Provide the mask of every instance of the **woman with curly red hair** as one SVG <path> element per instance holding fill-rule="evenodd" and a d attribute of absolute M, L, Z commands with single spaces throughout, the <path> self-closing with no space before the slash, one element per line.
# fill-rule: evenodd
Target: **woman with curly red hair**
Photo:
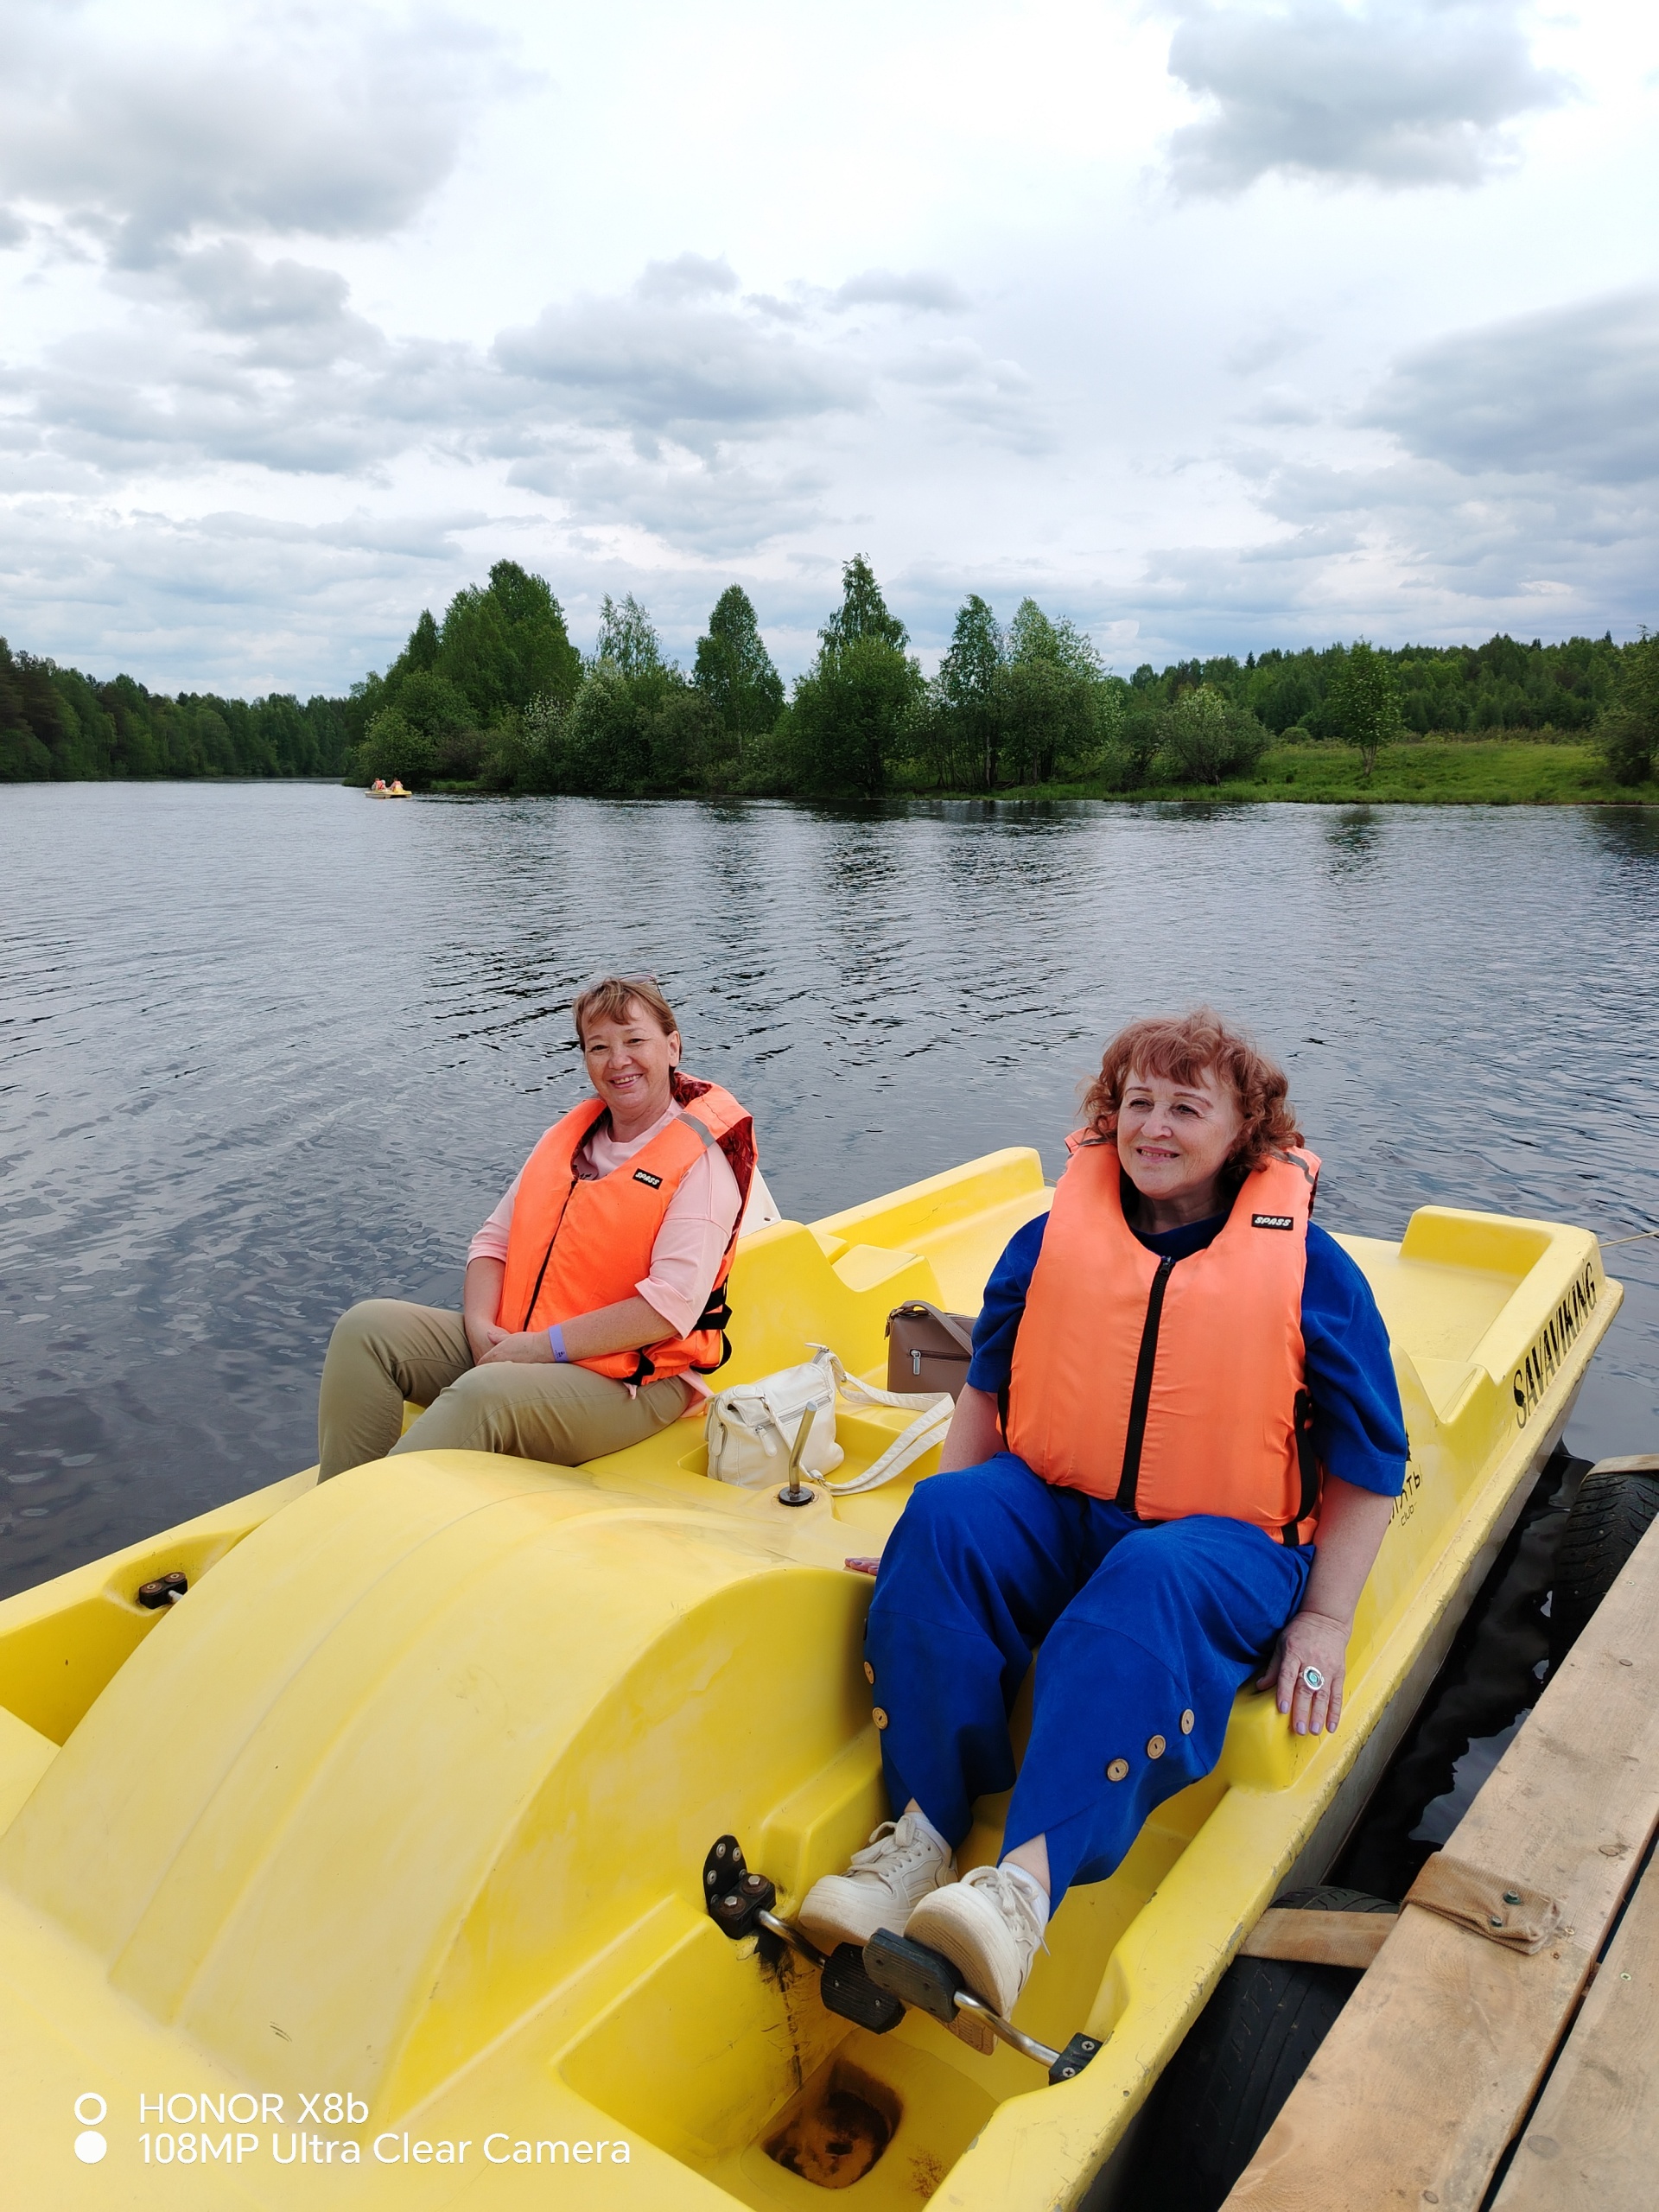
<path fill-rule="evenodd" d="M 1211 1770 L 1239 1689 L 1276 1684 L 1278 1707 L 1299 1734 L 1337 1726 L 1353 1615 L 1404 1478 L 1407 1443 L 1385 1328 L 1359 1268 L 1310 1217 L 1319 1162 L 1303 1147 L 1283 1071 L 1210 1011 L 1133 1022 L 1108 1044 L 1050 1211 L 1015 1234 L 988 1282 L 969 1369 L 935 1478 L 918 1484 L 883 1554 L 866 1636 L 893 1821 L 884 1824 L 845 1872 L 814 1884 L 799 1917 L 820 1942 L 866 1942 L 881 1926 L 944 1953 L 970 1991 L 1006 2017 L 1018 1999 L 1048 1920 L 1070 1885 L 1110 1875 L 1154 1806 Z M 954 1850 L 968 1834 L 975 1799 L 1013 1786 L 1000 1863 L 957 1877 Z M 1017 1777 L 1007 1718 L 1039 1643 L 1030 1742 Z M 988 2031 L 959 2013 L 956 2031 L 988 2050 Z"/>

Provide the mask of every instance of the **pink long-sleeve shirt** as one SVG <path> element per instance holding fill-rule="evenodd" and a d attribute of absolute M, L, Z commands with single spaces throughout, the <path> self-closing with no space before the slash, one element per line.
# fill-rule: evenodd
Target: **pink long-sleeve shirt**
<path fill-rule="evenodd" d="M 721 1150 L 713 1146 L 705 1147 L 673 1195 L 653 1245 L 648 1275 L 634 1286 L 637 1294 L 662 1315 L 671 1334 L 688 1334 L 707 1304 L 741 1202 L 736 1179 Z M 633 1140 L 620 1143 L 606 1128 L 593 1130 L 575 1156 L 576 1171 L 582 1179 L 601 1179 L 638 1154 L 683 1109 L 676 1103 L 658 1121 Z M 522 1178 L 522 1170 L 471 1242 L 467 1258 L 505 1261 L 515 1199 Z M 757 1167 L 753 1173 L 742 1224 L 744 1233 L 781 1217 Z M 681 1378 L 698 1395 L 709 1395 L 708 1380 L 689 1371 Z"/>

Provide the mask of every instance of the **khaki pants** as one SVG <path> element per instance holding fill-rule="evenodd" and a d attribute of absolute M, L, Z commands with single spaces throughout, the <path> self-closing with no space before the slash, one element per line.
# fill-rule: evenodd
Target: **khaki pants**
<path fill-rule="evenodd" d="M 626 1385 L 575 1364 L 506 1363 L 475 1367 L 459 1313 L 390 1300 L 373 1300 L 355 1305 L 336 1323 L 324 1363 L 319 1407 L 320 1480 L 398 1452 L 446 1448 L 500 1452 L 567 1467 L 620 1450 L 662 1430 L 683 1414 L 692 1393 L 677 1377 L 648 1382 L 631 1396 Z M 405 1398 L 428 1408 L 399 1440 Z"/>

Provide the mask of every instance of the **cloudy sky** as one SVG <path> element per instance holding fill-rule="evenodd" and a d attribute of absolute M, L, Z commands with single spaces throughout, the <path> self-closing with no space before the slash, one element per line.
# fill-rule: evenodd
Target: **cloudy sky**
<path fill-rule="evenodd" d="M 778 0 L 480 0 L 460 8 L 0 0 L 0 629 L 17 645 L 168 688 L 337 690 L 396 650 L 416 617 L 506 555 L 548 575 L 585 646 L 605 592 L 637 591 L 683 654 L 727 582 L 745 582 L 782 666 L 802 665 L 850 551 L 867 551 L 931 665 L 964 592 L 982 591 L 1005 618 L 1027 592 L 1090 630 L 1111 665 L 1368 634 L 1381 643 L 1597 632 L 1659 620 L 1659 11 L 1638 0 L 1534 8 L 1497 0 L 844 0 L 833 9 Z"/>

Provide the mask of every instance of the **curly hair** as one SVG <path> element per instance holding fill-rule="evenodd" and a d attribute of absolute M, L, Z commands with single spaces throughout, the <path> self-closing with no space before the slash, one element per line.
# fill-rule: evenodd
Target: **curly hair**
<path fill-rule="evenodd" d="M 1211 1008 L 1200 1007 L 1185 1015 L 1142 1018 L 1126 1026 L 1105 1046 L 1099 1073 L 1084 1092 L 1083 1109 L 1087 1124 L 1102 1136 L 1115 1136 L 1122 1096 L 1131 1074 L 1158 1075 L 1179 1084 L 1193 1084 L 1208 1071 L 1231 1087 L 1246 1125 L 1227 1162 L 1225 1172 L 1239 1179 L 1265 1166 L 1269 1154 L 1302 1145 L 1303 1137 L 1288 1096 L 1288 1080 L 1283 1071 Z"/>

